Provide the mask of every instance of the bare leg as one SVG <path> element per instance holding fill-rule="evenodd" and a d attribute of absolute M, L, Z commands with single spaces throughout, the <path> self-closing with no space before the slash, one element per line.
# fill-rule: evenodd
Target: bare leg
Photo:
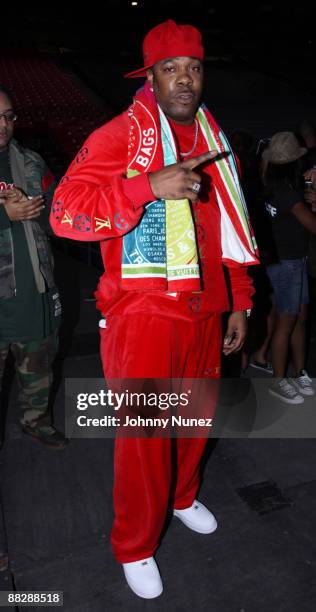
<path fill-rule="evenodd" d="M 241 357 L 241 367 L 242 371 L 246 370 L 249 364 L 249 352 L 246 348 L 246 350 L 242 350 Z"/>
<path fill-rule="evenodd" d="M 291 337 L 291 342 L 292 356 L 294 372 L 294 376 L 298 376 L 300 371 L 305 368 L 306 337 L 306 329 L 307 309 L 307 305 L 301 305 L 299 314 L 294 327 Z"/>
<path fill-rule="evenodd" d="M 272 307 L 267 318 L 267 335 L 263 344 L 258 348 L 254 354 L 254 359 L 260 363 L 266 363 L 268 360 L 267 354 L 270 346 L 271 340 L 275 325 L 276 315 L 276 311 L 274 307 Z"/>
<path fill-rule="evenodd" d="M 276 313 L 276 319 L 274 332 L 271 345 L 272 347 L 272 361 L 274 377 L 281 378 L 285 377 L 288 355 L 290 338 L 297 319 L 296 315 L 292 315 L 287 313 Z"/>

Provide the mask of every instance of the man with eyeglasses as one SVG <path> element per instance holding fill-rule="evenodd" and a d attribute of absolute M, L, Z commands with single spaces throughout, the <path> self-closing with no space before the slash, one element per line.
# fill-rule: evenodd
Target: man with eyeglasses
<path fill-rule="evenodd" d="M 45 231 L 41 226 L 44 222 L 45 201 L 47 206 L 52 196 L 54 188 L 54 179 L 41 157 L 36 153 L 19 145 L 14 139 L 14 123 L 17 118 L 8 92 L 0 86 L 0 392 L 6 362 L 9 351 L 14 355 L 19 387 L 19 403 L 21 410 L 21 424 L 24 433 L 52 448 L 63 448 L 66 443 L 64 436 L 53 427 L 48 407 L 48 399 L 52 376 L 51 369 L 57 346 L 57 332 L 61 311 L 59 296 L 54 281 L 52 267 L 52 255 Z M 4 440 L 0 435 L 0 447 Z"/>

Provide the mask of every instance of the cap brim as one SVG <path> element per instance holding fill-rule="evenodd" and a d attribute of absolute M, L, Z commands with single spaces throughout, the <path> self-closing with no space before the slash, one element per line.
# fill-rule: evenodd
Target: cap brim
<path fill-rule="evenodd" d="M 132 78 L 145 77 L 147 76 L 146 73 L 148 69 L 152 67 L 152 63 L 151 65 L 146 66 L 134 71 L 128 73 L 124 75 L 124 78 Z"/>

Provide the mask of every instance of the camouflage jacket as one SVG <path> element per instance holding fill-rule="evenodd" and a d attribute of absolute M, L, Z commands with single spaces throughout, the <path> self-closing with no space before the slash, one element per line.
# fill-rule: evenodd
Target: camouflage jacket
<path fill-rule="evenodd" d="M 46 197 L 45 208 L 49 210 L 55 186 L 53 177 L 40 155 L 35 152 L 21 146 L 13 139 L 9 146 L 9 154 L 12 177 L 15 186 L 23 189 L 28 196 L 35 196 L 45 192 Z M 22 221 L 37 288 L 40 293 L 44 293 L 48 289 L 54 286 L 52 255 L 46 232 L 38 221 Z M 16 290 L 14 267 L 14 255 L 13 240 L 9 222 L 8 227 L 0 229 L 0 298 L 14 297 Z"/>

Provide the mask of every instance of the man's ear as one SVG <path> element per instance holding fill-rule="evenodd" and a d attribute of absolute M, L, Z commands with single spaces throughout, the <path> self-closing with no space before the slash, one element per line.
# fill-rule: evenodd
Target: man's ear
<path fill-rule="evenodd" d="M 146 72 L 147 79 L 149 83 L 151 90 L 153 90 L 153 86 L 154 76 L 153 72 L 151 68 L 149 68 Z"/>

